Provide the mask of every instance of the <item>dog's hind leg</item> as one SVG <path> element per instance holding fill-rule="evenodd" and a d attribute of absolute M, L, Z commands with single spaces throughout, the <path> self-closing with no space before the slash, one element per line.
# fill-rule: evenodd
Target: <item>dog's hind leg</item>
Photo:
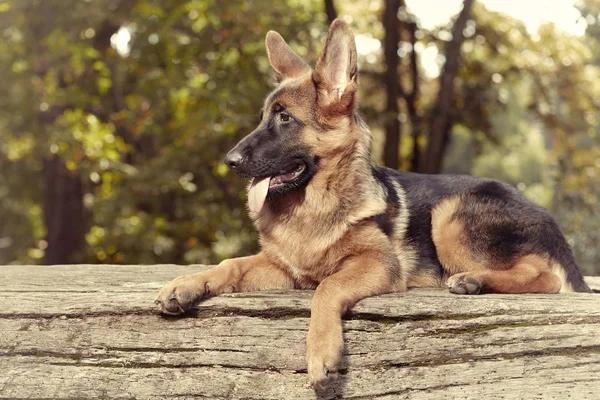
<path fill-rule="evenodd" d="M 455 274 L 448 279 L 447 284 L 450 292 L 458 294 L 479 294 L 482 290 L 497 293 L 558 293 L 561 288 L 561 282 L 558 276 L 549 270 L 546 261 L 536 256 L 525 256 L 517 262 L 514 266 L 507 270 L 493 270 L 489 269 L 470 272 L 464 272 Z"/>
<path fill-rule="evenodd" d="M 180 276 L 163 287 L 160 291 L 155 301 L 160 307 L 162 312 L 169 314 L 179 314 L 193 307 L 203 299 L 225 293 L 255 291 L 271 289 L 289 289 L 294 288 L 294 280 L 287 272 L 271 263 L 263 253 L 251 256 L 225 260 L 216 267 L 202 272 Z"/>
<path fill-rule="evenodd" d="M 557 264 L 550 256 L 550 250 L 544 247 L 544 242 L 539 240 L 539 235 L 549 236 L 556 240 L 565 240 L 558 236 L 554 237 L 552 231 L 540 231 L 541 227 L 549 230 L 553 227 L 541 219 L 522 220 L 519 215 L 511 215 L 512 210 L 520 204 L 513 204 L 511 200 L 499 200 L 468 195 L 451 197 L 444 200 L 432 210 L 432 238 L 435 245 L 438 258 L 444 269 L 450 291 L 457 294 L 478 294 L 482 292 L 505 293 L 556 293 L 560 291 L 562 283 L 560 279 L 552 270 L 551 266 Z"/>

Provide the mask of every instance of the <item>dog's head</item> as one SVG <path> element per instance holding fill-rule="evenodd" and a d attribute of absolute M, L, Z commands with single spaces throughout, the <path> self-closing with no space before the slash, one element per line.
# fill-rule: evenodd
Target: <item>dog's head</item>
<path fill-rule="evenodd" d="M 255 130 L 239 142 L 226 156 L 225 163 L 242 177 L 253 178 L 249 191 L 249 205 L 252 212 L 258 213 L 267 199 L 274 199 L 294 190 L 302 190 L 319 171 L 320 165 L 323 161 L 346 149 L 352 141 L 347 129 L 353 122 L 357 84 L 357 54 L 353 35 L 349 27 L 339 19 L 332 23 L 321 55 L 314 70 L 297 55 L 277 32 L 269 31 L 266 37 L 266 46 L 269 60 L 280 85 L 266 98 L 261 114 L 261 122 Z"/>

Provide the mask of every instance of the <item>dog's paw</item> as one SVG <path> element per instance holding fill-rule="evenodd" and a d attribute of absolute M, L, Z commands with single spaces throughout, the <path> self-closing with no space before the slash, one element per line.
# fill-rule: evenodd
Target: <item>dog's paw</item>
<path fill-rule="evenodd" d="M 199 303 L 201 299 L 209 294 L 209 284 L 205 273 L 198 273 L 196 274 L 184 275 L 177 278 L 167 284 L 160 290 L 155 302 L 159 307 L 161 312 L 166 314 L 175 315 L 180 314 L 192 308 Z"/>
<path fill-rule="evenodd" d="M 482 286 L 481 282 L 471 276 L 469 272 L 464 273 L 459 273 L 452 276 L 447 280 L 447 286 L 450 292 L 456 294 L 469 294 L 473 295 L 481 293 Z"/>
<path fill-rule="evenodd" d="M 316 389 L 323 389 L 327 386 L 329 382 L 337 377 L 337 372 L 340 365 L 344 345 L 341 326 L 340 324 L 339 329 L 332 327 L 323 333 L 320 334 L 315 332 L 309 331 L 307 342 L 307 367 L 310 384 Z"/>

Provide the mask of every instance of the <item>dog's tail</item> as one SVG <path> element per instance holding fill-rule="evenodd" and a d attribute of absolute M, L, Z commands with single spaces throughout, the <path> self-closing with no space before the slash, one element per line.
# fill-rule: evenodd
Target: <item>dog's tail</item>
<path fill-rule="evenodd" d="M 552 258 L 558 262 L 559 265 L 554 268 L 561 268 L 564 272 L 564 274 L 559 271 L 555 271 L 559 276 L 563 275 L 567 283 L 572 287 L 573 291 L 578 292 L 590 293 L 599 292 L 590 288 L 585 281 L 581 272 L 576 262 L 571 248 L 564 237 L 560 237 L 562 239 L 557 241 L 558 245 L 554 249 L 552 256 Z"/>

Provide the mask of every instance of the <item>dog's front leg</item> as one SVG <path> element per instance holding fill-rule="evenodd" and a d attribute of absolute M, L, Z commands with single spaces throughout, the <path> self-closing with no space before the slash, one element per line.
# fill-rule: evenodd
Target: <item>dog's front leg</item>
<path fill-rule="evenodd" d="M 294 287 L 294 282 L 291 276 L 284 270 L 271 263 L 263 253 L 252 256 L 225 260 L 215 267 L 211 269 L 197 273 L 180 276 L 163 287 L 160 291 L 155 301 L 160 307 L 162 312 L 169 314 L 179 314 L 195 306 L 200 300 L 223 293 L 253 291 L 272 289 L 285 289 Z"/>
<path fill-rule="evenodd" d="M 385 257 L 380 253 L 370 252 L 346 259 L 338 272 L 334 273 L 323 280 L 316 289 L 311 306 L 311 317 L 307 341 L 307 358 L 309 379 L 313 387 L 321 387 L 328 378 L 329 374 L 337 371 L 344 348 L 341 316 L 358 301 L 369 296 L 387 293 L 394 291 L 394 276 L 392 263 L 383 261 L 391 257 Z"/>

